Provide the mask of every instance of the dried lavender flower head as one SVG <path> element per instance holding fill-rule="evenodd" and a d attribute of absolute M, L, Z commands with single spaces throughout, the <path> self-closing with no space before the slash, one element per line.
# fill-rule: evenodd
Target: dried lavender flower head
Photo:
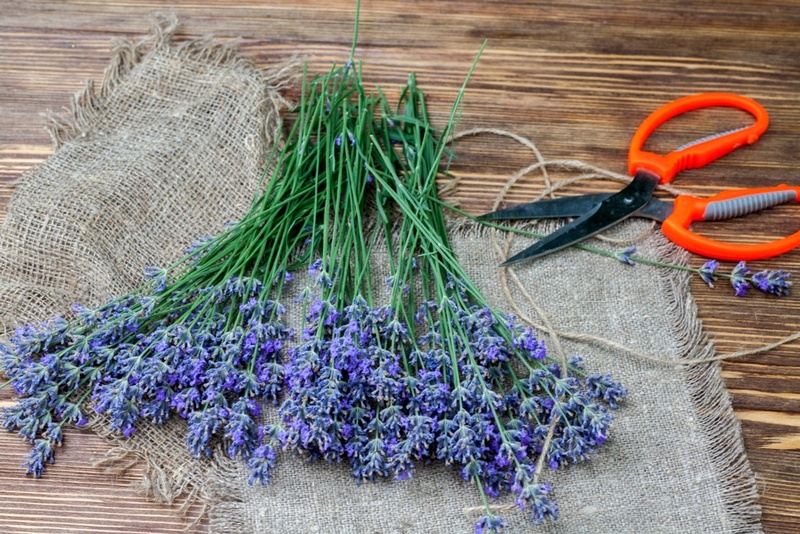
<path fill-rule="evenodd" d="M 631 246 L 620 252 L 615 253 L 616 259 L 622 263 L 627 265 L 634 266 L 636 265 L 636 261 L 631 257 L 637 250 L 637 246 Z"/>
<path fill-rule="evenodd" d="M 730 280 L 735 292 L 735 295 L 740 297 L 745 295 L 750 287 L 747 275 L 749 275 L 751 271 L 744 261 L 740 261 L 733 269 Z"/>
<path fill-rule="evenodd" d="M 719 261 L 712 259 L 703 264 L 703 266 L 699 268 L 698 273 L 703 281 L 710 287 L 712 288 L 714 287 L 714 283 L 718 278 L 716 274 L 719 267 Z"/>
<path fill-rule="evenodd" d="M 788 296 L 790 293 L 790 288 L 793 283 L 789 280 L 791 274 L 782 270 L 770 271 L 765 270 L 755 273 L 752 277 L 752 281 L 758 289 L 763 292 L 779 296 Z"/>

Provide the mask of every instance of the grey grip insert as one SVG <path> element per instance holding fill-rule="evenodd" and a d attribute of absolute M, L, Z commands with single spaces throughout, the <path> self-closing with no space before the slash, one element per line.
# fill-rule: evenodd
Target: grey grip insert
<path fill-rule="evenodd" d="M 761 193 L 724 200 L 712 202 L 707 205 L 704 214 L 704 220 L 709 221 L 715 221 L 729 219 L 760 211 L 769 207 L 796 200 L 798 194 L 793 190 L 786 190 Z"/>

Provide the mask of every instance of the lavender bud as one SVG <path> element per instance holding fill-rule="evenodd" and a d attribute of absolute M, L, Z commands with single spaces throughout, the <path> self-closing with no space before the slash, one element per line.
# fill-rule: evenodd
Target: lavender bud
<path fill-rule="evenodd" d="M 502 529 L 508 526 L 507 522 L 499 516 L 489 514 L 482 517 L 475 523 L 475 534 L 497 534 Z"/>
<path fill-rule="evenodd" d="M 745 295 L 750 286 L 749 282 L 747 280 L 747 276 L 751 271 L 746 265 L 744 261 L 740 261 L 734 268 L 731 274 L 731 283 L 735 291 L 735 296 L 741 297 Z"/>
<path fill-rule="evenodd" d="M 699 270 L 699 274 L 701 278 L 708 286 L 712 288 L 714 287 L 714 283 L 717 279 L 716 272 L 719 267 L 718 261 L 712 259 L 706 262 Z"/>
<path fill-rule="evenodd" d="M 620 261 L 621 263 L 633 266 L 637 264 L 630 256 L 636 252 L 637 248 L 636 246 L 632 246 L 624 250 L 615 254 L 616 259 Z"/>

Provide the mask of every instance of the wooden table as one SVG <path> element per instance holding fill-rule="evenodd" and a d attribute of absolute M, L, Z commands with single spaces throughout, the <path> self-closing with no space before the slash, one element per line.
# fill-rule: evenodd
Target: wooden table
<path fill-rule="evenodd" d="M 588 0 L 582 2 L 502 1 L 363 0 L 358 56 L 364 61 L 365 79 L 393 92 L 413 70 L 440 125 L 469 65 L 484 39 L 490 41 L 468 90 L 461 127 L 500 127 L 531 138 L 547 159 L 575 159 L 624 173 L 628 141 L 636 127 L 650 111 L 676 97 L 704 91 L 730 91 L 756 98 L 770 111 L 771 126 L 762 140 L 705 168 L 682 173 L 677 185 L 703 196 L 724 188 L 800 182 L 800 3 L 795 0 L 606 1 Z M 222 38 L 241 37 L 240 50 L 265 67 L 296 53 L 311 55 L 312 70 L 346 59 L 351 37 L 355 2 L 339 0 L 250 1 L 194 0 L 27 2 L 0 0 L 0 209 L 4 210 L 17 177 L 53 152 L 39 112 L 68 105 L 68 96 L 81 88 L 85 78 L 99 79 L 108 59 L 111 38 L 146 35 L 151 11 L 172 6 L 182 22 L 181 36 L 190 37 L 213 33 Z M 179 532 L 186 526 L 167 507 L 147 502 L 130 486 L 137 472 L 116 479 L 92 469 L 89 463 L 109 446 L 93 435 L 70 430 L 57 464 L 40 480 L 26 479 L 18 468 L 26 448 L 16 436 L 0 432 L 0 530 L 4 532 Z M 724 376 L 742 424 L 750 462 L 761 484 L 764 529 L 771 533 L 800 531 L 800 343 L 793 342 L 765 353 L 724 363 Z M 800 330 L 800 298 L 797 293 L 782 299 L 755 293 L 736 299 L 725 282 L 710 290 L 698 280 L 691 284 L 705 327 L 721 353 L 761 346 Z M 457 150 L 464 180 L 458 194 L 464 208 L 473 213 L 487 210 L 500 187 L 516 169 L 531 161 L 530 154 L 506 140 L 484 136 L 463 142 Z M 706 224 L 708 235 L 748 240 L 790 234 L 799 228 L 797 206 L 785 206 L 729 223 Z M 655 143 L 667 147 L 696 132 L 697 121 L 670 126 Z M 800 251 L 770 261 L 752 262 L 751 267 L 800 271 Z M 522 202 L 541 186 L 541 178 L 533 176 L 509 198 Z M 713 128 L 730 118 L 706 114 L 699 123 Z M 10 403 L 11 395 L 3 390 L 0 403 Z M 203 521 L 191 530 L 203 532 Z"/>

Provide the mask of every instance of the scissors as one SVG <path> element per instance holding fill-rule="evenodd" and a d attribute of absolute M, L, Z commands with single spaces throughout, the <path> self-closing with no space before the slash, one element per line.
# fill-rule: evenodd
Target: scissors
<path fill-rule="evenodd" d="M 781 254 L 800 246 L 800 231 L 788 237 L 761 244 L 739 244 L 720 242 L 694 233 L 689 228 L 692 222 L 724 220 L 760 211 L 769 207 L 800 199 L 800 187 L 782 186 L 725 191 L 706 198 L 680 194 L 671 202 L 653 198 L 656 185 L 668 183 L 682 170 L 702 167 L 740 147 L 755 143 L 768 126 L 769 119 L 766 110 L 755 100 L 731 93 L 703 93 L 677 99 L 656 110 L 642 122 L 631 141 L 627 167 L 634 179 L 618 193 L 592 194 L 532 202 L 494 211 L 481 216 L 481 220 L 502 220 L 576 217 L 573 221 L 502 263 L 508 265 L 549 254 L 586 239 L 632 216 L 648 218 L 662 223 L 662 231 L 667 238 L 687 250 L 710 258 L 733 261 L 763 259 Z M 663 123 L 686 112 L 711 107 L 732 107 L 748 112 L 756 119 L 754 124 L 696 140 L 664 155 L 643 151 L 644 142 Z"/>

